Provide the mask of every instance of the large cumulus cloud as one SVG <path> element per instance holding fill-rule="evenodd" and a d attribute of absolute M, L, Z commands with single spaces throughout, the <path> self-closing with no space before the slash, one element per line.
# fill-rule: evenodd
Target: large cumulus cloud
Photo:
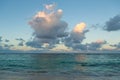
<path fill-rule="evenodd" d="M 61 20 L 61 19 L 63 12 L 61 9 L 55 10 L 54 9 L 54 3 L 53 5 L 51 4 L 49 5 L 47 5 L 45 6 L 46 10 L 38 12 L 29 23 L 32 28 L 33 28 L 34 32 L 34 38 L 33 40 L 26 43 L 28 46 L 32 46 L 33 48 L 33 44 L 35 46 L 36 44 L 36 47 L 40 47 L 41 46 L 45 44 L 43 43 L 49 43 L 47 44 L 52 45 L 58 43 L 60 38 L 66 37 L 68 34 L 66 31 L 68 25 L 65 21 Z"/>
<path fill-rule="evenodd" d="M 104 30 L 109 31 L 115 31 L 120 30 L 120 15 L 117 15 L 115 16 L 105 23 Z"/>

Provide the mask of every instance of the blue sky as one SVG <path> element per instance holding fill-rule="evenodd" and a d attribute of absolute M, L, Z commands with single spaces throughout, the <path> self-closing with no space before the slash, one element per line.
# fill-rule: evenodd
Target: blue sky
<path fill-rule="evenodd" d="M 26 41 L 30 40 L 31 37 L 34 31 L 28 23 L 36 13 L 42 10 L 43 10 L 45 4 L 49 4 L 53 3 L 57 4 L 56 9 L 62 9 L 63 11 L 63 13 L 62 20 L 66 21 L 68 24 L 68 30 L 71 31 L 76 25 L 77 24 L 84 21 L 87 26 L 85 27 L 89 29 L 89 30 L 90 31 L 85 34 L 86 39 L 85 39 L 81 42 L 84 43 L 84 44 L 93 42 L 97 40 L 104 40 L 108 42 L 110 44 L 117 44 L 120 42 L 120 38 L 119 36 L 120 32 L 119 30 L 113 31 L 109 31 L 111 32 L 102 29 L 107 21 L 108 21 L 115 16 L 120 14 L 120 4 L 119 6 L 120 0 L 18 0 L 0 0 L 0 36 L 2 36 L 2 39 L 7 39 L 11 41 L 12 42 L 7 44 L 11 44 L 17 45 L 17 41 L 14 41 L 14 39 L 19 38 L 21 38 L 25 40 Z M 97 26 L 94 26 L 98 28 L 96 29 L 91 26 L 95 25 Z M 97 23 L 99 25 L 96 25 Z"/>

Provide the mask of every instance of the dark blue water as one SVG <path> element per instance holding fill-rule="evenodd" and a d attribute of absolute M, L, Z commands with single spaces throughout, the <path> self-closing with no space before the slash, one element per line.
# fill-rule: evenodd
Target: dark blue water
<path fill-rule="evenodd" d="M 11 54 L 0 54 L 0 80 L 120 80 L 120 54 L 112 53 L 114 54 L 31 54 L 13 54 L 9 53 Z"/>

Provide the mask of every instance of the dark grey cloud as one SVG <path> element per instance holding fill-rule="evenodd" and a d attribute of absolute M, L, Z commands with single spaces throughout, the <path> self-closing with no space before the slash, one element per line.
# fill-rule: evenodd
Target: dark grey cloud
<path fill-rule="evenodd" d="M 0 35 L 0 50 L 4 49 L 3 48 L 1 43 L 2 41 L 2 37 Z"/>
<path fill-rule="evenodd" d="M 25 43 L 21 42 L 17 45 L 22 46 L 24 46 L 24 44 Z"/>
<path fill-rule="evenodd" d="M 116 47 L 116 49 L 120 49 L 120 42 L 117 44 L 111 45 L 109 46 Z"/>
<path fill-rule="evenodd" d="M 83 33 L 73 34 L 69 35 L 71 36 L 64 39 L 64 44 L 68 47 L 70 47 L 74 49 L 75 50 L 86 50 L 87 48 L 85 44 L 82 44 L 82 42 L 85 38 L 86 39 L 85 35 L 84 31 Z"/>
<path fill-rule="evenodd" d="M 17 41 L 19 41 L 18 46 L 24 46 L 24 44 L 25 40 L 21 38 L 16 38 Z"/>
<path fill-rule="evenodd" d="M 85 35 L 85 33 L 71 33 L 71 35 L 70 36 L 65 38 L 64 43 L 66 46 L 71 47 L 75 49 L 77 49 L 77 47 L 80 47 L 84 45 L 81 45 L 82 41 L 86 38 Z"/>
<path fill-rule="evenodd" d="M 87 45 L 85 44 L 80 44 L 82 43 L 78 44 L 75 44 L 73 47 L 74 50 L 87 51 Z"/>
<path fill-rule="evenodd" d="M 0 37 L 0 53 L 3 51 L 10 51 L 10 48 L 14 46 L 15 45 L 7 44 L 6 43 L 10 41 L 7 39 L 5 39 L 5 43 L 2 39 L 2 37 Z"/>
<path fill-rule="evenodd" d="M 120 48 L 120 41 L 116 46 L 119 50 Z"/>
<path fill-rule="evenodd" d="M 5 39 L 5 42 L 9 42 L 9 40 L 7 39 Z"/>
<path fill-rule="evenodd" d="M 101 47 L 105 44 L 107 44 L 107 41 L 103 40 L 97 40 L 97 41 L 85 44 L 83 44 L 79 42 L 79 43 L 69 41 L 71 40 L 69 39 L 68 39 L 65 44 L 66 44 L 66 46 L 73 48 L 75 50 L 86 51 L 90 50 L 91 51 L 96 51 L 100 50 Z"/>
<path fill-rule="evenodd" d="M 2 37 L 0 35 L 0 42 L 2 42 Z"/>
<path fill-rule="evenodd" d="M 12 45 L 4 44 L 4 48 L 10 49 L 10 48 L 14 46 L 15 45 Z"/>
<path fill-rule="evenodd" d="M 103 29 L 107 31 L 115 31 L 120 30 L 120 15 L 117 15 L 115 16 L 105 23 L 105 25 Z"/>
<path fill-rule="evenodd" d="M 91 43 L 86 45 L 88 50 L 90 50 L 94 51 L 99 50 L 102 46 L 103 45 L 107 43 L 108 42 L 103 40 L 99 40 L 95 42 L 93 42 Z"/>
<path fill-rule="evenodd" d="M 4 49 L 3 48 L 3 47 L 0 42 L 0 50 Z"/>
<path fill-rule="evenodd" d="M 7 39 L 2 40 L 2 35 L 0 38 L 0 53 L 10 53 L 23 52 L 19 50 L 13 50 L 11 49 L 15 46 L 12 44 L 8 44 L 7 42 L 11 41 Z M 17 40 L 21 40 L 23 39 L 19 39 Z"/>
<path fill-rule="evenodd" d="M 16 40 L 21 41 L 26 41 L 24 39 L 20 38 L 16 38 Z"/>
<path fill-rule="evenodd" d="M 37 38 L 34 38 L 30 40 L 25 43 L 26 45 L 34 48 L 41 48 L 41 49 L 45 47 L 42 46 L 46 43 L 47 44 L 49 42 L 48 46 L 46 48 L 50 48 L 48 49 L 55 47 L 54 43 L 55 44 L 56 44 L 60 41 L 58 40 L 54 39 L 56 40 L 50 39 L 40 39 L 36 37 Z M 45 42 L 45 43 L 44 44 L 44 42 Z"/>
<path fill-rule="evenodd" d="M 36 48 L 41 48 L 42 44 L 36 40 L 30 40 L 32 41 L 27 41 L 26 44 L 28 46 Z"/>

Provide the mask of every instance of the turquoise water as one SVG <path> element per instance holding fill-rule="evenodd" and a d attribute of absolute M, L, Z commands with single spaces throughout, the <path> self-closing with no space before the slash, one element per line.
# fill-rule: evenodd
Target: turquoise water
<path fill-rule="evenodd" d="M 110 54 L 70 54 L 72 53 L 68 54 L 33 54 L 35 53 L 27 54 L 28 53 L 24 54 L 13 54 L 9 53 L 11 54 L 0 54 L 0 80 L 120 80 L 120 54 L 114 54 L 116 53 Z"/>

